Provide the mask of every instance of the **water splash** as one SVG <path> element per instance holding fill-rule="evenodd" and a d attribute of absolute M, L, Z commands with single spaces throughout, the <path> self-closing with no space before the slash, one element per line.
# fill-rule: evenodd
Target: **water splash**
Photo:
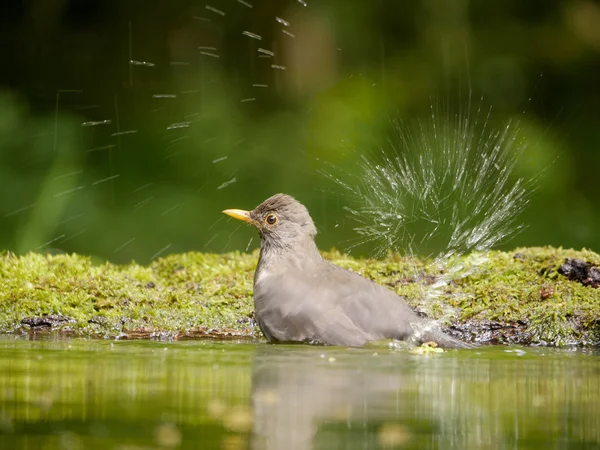
<path fill-rule="evenodd" d="M 243 35 L 247 36 L 253 39 L 260 40 L 262 40 L 262 36 L 259 35 L 255 33 L 253 33 L 249 31 L 243 31 L 242 34 Z"/>
<path fill-rule="evenodd" d="M 116 174 L 93 182 L 92 181 L 91 186 L 95 186 L 99 184 L 113 180 L 120 177 L 120 174 Z"/>
<path fill-rule="evenodd" d="M 220 55 L 217 54 L 212 52 L 204 51 L 200 51 L 201 56 L 202 55 L 211 57 L 216 58 L 220 58 Z"/>
<path fill-rule="evenodd" d="M 150 257 L 151 262 L 163 254 L 170 248 L 172 247 L 172 243 L 169 243 L 163 247 Z"/>
<path fill-rule="evenodd" d="M 118 252 L 136 240 L 136 239 L 137 238 L 133 237 L 129 239 L 113 251 L 116 253 Z"/>
<path fill-rule="evenodd" d="M 452 115 L 448 108 L 432 105 L 429 119 L 417 121 L 416 126 L 411 126 L 400 120 L 391 121 L 391 130 L 386 143 L 370 154 L 359 156 L 359 170 L 353 174 L 335 169 L 324 174 L 341 187 L 353 206 L 345 207 L 356 224 L 355 230 L 359 236 L 350 248 L 365 244 L 372 245 L 374 257 L 381 257 L 391 251 L 411 256 L 416 254 L 432 258 L 431 268 L 443 274 L 425 288 L 425 297 L 432 300 L 442 295 L 445 286 L 452 280 L 466 276 L 481 267 L 486 261 L 485 252 L 519 232 L 524 226 L 518 222 L 519 215 L 527 205 L 536 181 L 515 177 L 515 167 L 527 144 L 517 122 L 509 121 L 498 129 L 491 124 L 491 108 L 482 110 L 482 99 L 472 113 L 471 106 Z M 456 258 L 473 251 L 468 260 Z M 416 277 L 420 276 L 415 266 Z"/>
<path fill-rule="evenodd" d="M 280 17 L 276 16 L 275 19 L 277 22 L 287 27 L 289 27 L 291 26 L 290 22 Z"/>
<path fill-rule="evenodd" d="M 144 61 L 130 60 L 129 63 L 130 65 L 135 66 L 154 67 L 157 65 L 154 63 Z"/>
<path fill-rule="evenodd" d="M 81 190 L 85 188 L 86 187 L 85 185 L 81 185 L 76 187 L 57 193 L 53 195 L 53 198 L 59 198 L 73 193 Z"/>
<path fill-rule="evenodd" d="M 206 5 L 205 8 L 210 11 L 222 16 L 225 16 L 226 14 L 225 12 L 209 5 Z"/>
<path fill-rule="evenodd" d="M 275 53 L 272 51 L 263 48 L 259 48 L 258 47 L 257 52 L 262 53 L 266 55 L 271 57 L 275 56 Z"/>
<path fill-rule="evenodd" d="M 218 190 L 219 190 L 223 189 L 232 184 L 236 182 L 237 180 L 237 178 L 235 177 L 223 183 L 216 188 Z"/>
<path fill-rule="evenodd" d="M 429 248 L 428 257 L 445 258 L 469 251 L 483 252 L 518 232 L 522 227 L 516 220 L 527 204 L 533 187 L 532 181 L 513 177 L 515 166 L 527 143 L 520 136 L 518 123 L 510 121 L 498 130 L 489 126 L 491 107 L 482 119 L 481 106 L 474 116 L 459 113 L 453 117 L 431 107 L 431 122 L 418 121 L 416 130 L 401 121 L 392 121 L 392 135 L 387 142 L 387 147 L 381 147 L 375 155 L 361 156 L 360 170 L 353 183 L 345 181 L 346 177 L 327 174 L 353 198 L 361 200 L 359 206 L 346 208 L 359 225 L 355 229 L 361 237 L 353 246 L 371 242 L 375 244 L 374 256 L 382 256 L 390 250 L 413 254 Z M 431 243 L 439 250 L 433 251 Z"/>

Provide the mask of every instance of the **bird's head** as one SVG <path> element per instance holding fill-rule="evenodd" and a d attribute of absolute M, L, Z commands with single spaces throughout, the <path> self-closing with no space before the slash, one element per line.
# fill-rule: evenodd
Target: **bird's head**
<path fill-rule="evenodd" d="M 248 223 L 256 227 L 264 243 L 270 244 L 281 247 L 293 246 L 294 242 L 303 242 L 307 239 L 314 239 L 317 231 L 312 219 L 306 207 L 289 195 L 283 194 L 276 194 L 266 200 L 254 209 L 250 211 L 235 209 L 227 209 L 222 212 L 234 218 Z"/>

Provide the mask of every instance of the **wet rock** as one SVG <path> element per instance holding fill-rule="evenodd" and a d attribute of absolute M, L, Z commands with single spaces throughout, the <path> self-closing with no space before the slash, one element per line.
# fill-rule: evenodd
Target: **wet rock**
<path fill-rule="evenodd" d="M 94 316 L 88 320 L 88 323 L 92 324 L 101 325 L 105 325 L 107 321 L 106 317 L 102 316 Z"/>
<path fill-rule="evenodd" d="M 249 314 L 249 315 L 242 317 L 236 321 L 238 322 L 236 323 L 246 323 L 253 327 L 255 327 L 257 324 L 255 319 L 255 315 L 254 311 Z"/>
<path fill-rule="evenodd" d="M 45 315 L 40 316 L 36 316 L 26 317 L 21 320 L 21 324 L 30 326 L 32 328 L 54 328 L 66 325 L 71 323 L 75 323 L 76 321 L 70 317 L 61 315 Z"/>
<path fill-rule="evenodd" d="M 220 329 L 198 328 L 181 333 L 176 336 L 176 339 L 180 340 L 191 339 L 223 339 L 227 340 L 236 339 L 245 339 L 253 337 L 252 335 L 240 331 L 229 329 Z"/>
<path fill-rule="evenodd" d="M 423 307 L 419 305 L 414 310 L 414 311 L 419 317 L 424 318 L 428 318 L 428 314 L 427 313 Z"/>
<path fill-rule="evenodd" d="M 132 330 L 122 331 L 116 338 L 120 340 L 133 340 L 148 339 L 164 341 L 181 340 L 196 340 L 203 339 L 226 340 L 246 340 L 255 338 L 256 336 L 249 332 L 245 332 L 229 329 L 196 328 L 184 332 L 166 331 L 156 330 L 150 327 L 142 327 Z"/>
<path fill-rule="evenodd" d="M 600 269 L 585 261 L 580 259 L 566 258 L 564 263 L 559 267 L 558 272 L 566 277 L 570 280 L 579 282 L 585 286 L 590 286 L 594 288 L 600 287 Z"/>
<path fill-rule="evenodd" d="M 532 331 L 528 329 L 528 325 L 526 321 L 521 321 L 506 323 L 495 321 L 468 320 L 461 323 L 456 323 L 444 330 L 449 334 L 464 341 L 485 344 L 527 345 L 531 345 L 534 339 Z"/>

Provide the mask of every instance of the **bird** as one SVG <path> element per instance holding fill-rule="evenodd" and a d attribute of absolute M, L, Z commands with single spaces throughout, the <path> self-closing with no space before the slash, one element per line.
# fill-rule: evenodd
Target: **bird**
<path fill-rule="evenodd" d="M 389 340 L 407 341 L 417 344 L 432 342 L 443 348 L 468 348 L 472 346 L 444 333 L 436 322 L 417 315 L 401 297 L 391 290 L 354 272 L 335 265 L 321 255 L 315 241 L 317 229 L 306 207 L 289 194 L 275 194 L 250 211 L 235 209 L 225 209 L 223 213 L 252 225 L 257 229 L 261 239 L 260 253 L 254 276 L 254 295 L 255 319 L 268 342 L 305 343 L 351 347 L 361 347 L 370 342 Z"/>

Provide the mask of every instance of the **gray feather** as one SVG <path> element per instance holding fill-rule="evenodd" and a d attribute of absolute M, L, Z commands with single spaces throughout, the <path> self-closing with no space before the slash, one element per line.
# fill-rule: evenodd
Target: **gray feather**
<path fill-rule="evenodd" d="M 290 196 L 277 193 L 249 213 L 252 223 L 257 227 L 261 237 L 261 253 L 255 275 L 254 298 L 257 322 L 268 341 L 297 342 L 315 342 L 332 345 L 351 346 L 361 346 L 368 342 L 384 339 L 411 339 L 421 342 L 434 341 L 445 347 L 459 348 L 469 346 L 442 332 L 436 323 L 419 318 L 402 298 L 390 290 L 352 272 L 339 267 L 323 259 L 314 242 L 316 228 L 306 208 Z M 274 214 L 277 220 L 272 223 L 266 219 Z"/>

